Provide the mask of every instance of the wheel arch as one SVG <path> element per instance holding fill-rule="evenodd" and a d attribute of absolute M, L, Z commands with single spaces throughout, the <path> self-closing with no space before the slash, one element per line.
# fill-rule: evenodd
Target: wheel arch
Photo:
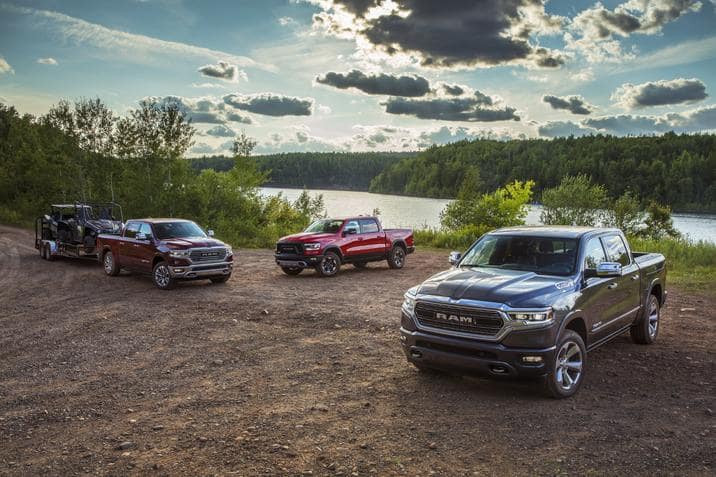
<path fill-rule="evenodd" d="M 393 241 L 391 245 L 391 249 L 392 249 L 397 246 L 399 246 L 402 248 L 407 252 L 407 245 L 403 239 L 397 239 Z"/>
<path fill-rule="evenodd" d="M 331 252 L 337 254 L 340 260 L 343 261 L 344 257 L 339 247 L 334 245 L 329 246 L 324 249 L 324 254 Z"/>
<path fill-rule="evenodd" d="M 584 343 L 585 347 L 588 347 L 588 334 L 587 330 L 586 321 L 581 313 L 575 313 L 566 317 L 561 327 L 559 335 L 561 335 L 564 330 L 570 330 L 574 331 L 579 334 L 582 339 Z"/>

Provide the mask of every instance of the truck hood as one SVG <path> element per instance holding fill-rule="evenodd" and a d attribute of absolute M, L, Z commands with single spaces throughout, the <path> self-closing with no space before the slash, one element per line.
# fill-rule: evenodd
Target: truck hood
<path fill-rule="evenodd" d="M 196 238 L 175 238 L 163 240 L 161 241 L 161 245 L 167 246 L 168 248 L 175 249 L 203 248 L 212 247 L 226 247 L 226 244 L 218 240 L 210 238 L 194 237 Z"/>
<path fill-rule="evenodd" d="M 278 242 L 295 242 L 304 243 L 324 240 L 329 239 L 335 239 L 336 234 L 326 233 L 299 233 L 280 238 Z"/>
<path fill-rule="evenodd" d="M 445 297 L 457 300 L 464 299 L 500 303 L 517 308 L 546 307 L 554 303 L 554 298 L 566 288 L 571 287 L 572 281 L 569 277 L 559 277 L 539 275 L 532 272 L 505 270 L 495 270 L 487 268 L 458 268 L 439 273 L 430 278 L 419 287 L 418 294 Z"/>

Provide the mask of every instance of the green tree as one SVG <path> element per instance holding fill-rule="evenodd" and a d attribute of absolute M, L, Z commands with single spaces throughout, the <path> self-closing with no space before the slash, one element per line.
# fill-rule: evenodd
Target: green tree
<path fill-rule="evenodd" d="M 647 216 L 645 223 L 645 227 L 640 231 L 640 235 L 652 239 L 659 240 L 665 237 L 674 238 L 680 237 L 679 232 L 674 228 L 671 213 L 670 207 L 661 205 L 653 201 L 649 203 L 646 210 Z"/>
<path fill-rule="evenodd" d="M 626 234 L 630 236 L 635 236 L 641 230 L 644 219 L 644 215 L 638 199 L 632 192 L 627 190 L 616 200 L 612 204 L 608 212 L 607 224 L 620 229 Z"/>
<path fill-rule="evenodd" d="M 606 189 L 598 184 L 593 184 L 588 176 L 580 174 L 575 176 L 565 176 L 557 187 L 544 190 L 542 194 L 543 210 L 541 214 L 541 221 L 548 225 L 570 225 L 593 226 L 598 225 L 605 219 L 605 209 L 608 204 Z"/>

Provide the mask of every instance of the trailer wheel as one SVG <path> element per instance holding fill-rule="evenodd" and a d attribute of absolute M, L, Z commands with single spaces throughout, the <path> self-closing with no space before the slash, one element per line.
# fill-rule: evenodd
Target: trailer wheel
<path fill-rule="evenodd" d="M 111 251 L 107 251 L 103 257 L 103 267 L 106 274 L 110 276 L 117 276 L 120 271 L 119 267 L 114 259 L 113 255 Z"/>

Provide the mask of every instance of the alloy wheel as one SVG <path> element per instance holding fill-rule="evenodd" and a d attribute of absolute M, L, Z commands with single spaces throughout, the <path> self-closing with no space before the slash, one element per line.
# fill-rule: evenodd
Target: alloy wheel
<path fill-rule="evenodd" d="M 658 302 L 656 298 L 652 295 L 649 305 L 648 328 L 649 335 L 653 340 L 657 333 L 659 324 L 660 312 Z"/>
<path fill-rule="evenodd" d="M 398 267 L 402 267 L 404 261 L 405 255 L 405 253 L 402 248 L 399 247 L 394 251 L 394 255 L 393 260 L 396 266 Z"/>
<path fill-rule="evenodd" d="M 103 263 L 104 265 L 104 269 L 107 274 L 111 274 L 113 270 L 113 257 L 111 253 L 106 253 L 108 254 L 105 254 Z"/>
<path fill-rule="evenodd" d="M 565 391 L 569 391 L 577 385 L 581 377 L 583 362 L 581 349 L 578 344 L 572 341 L 567 341 L 561 347 L 557 355 L 555 373 L 557 384 Z"/>
<path fill-rule="evenodd" d="M 154 274 L 155 280 L 158 285 L 163 288 L 168 286 L 170 282 L 171 278 L 169 270 L 166 265 L 160 265 L 155 268 Z"/>
<path fill-rule="evenodd" d="M 322 270 L 325 274 L 330 275 L 336 272 L 337 266 L 336 259 L 330 256 L 328 256 L 323 259 L 321 266 Z"/>

